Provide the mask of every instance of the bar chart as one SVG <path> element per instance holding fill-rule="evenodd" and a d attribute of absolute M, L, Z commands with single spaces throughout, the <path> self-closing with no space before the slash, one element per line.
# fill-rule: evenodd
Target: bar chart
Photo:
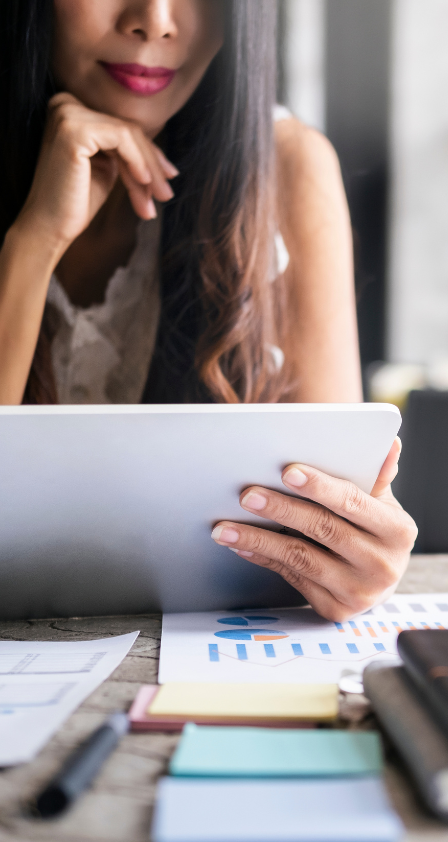
<path fill-rule="evenodd" d="M 338 682 L 344 669 L 360 671 L 373 659 L 397 660 L 396 640 L 401 630 L 448 628 L 448 594 L 427 595 L 395 595 L 392 600 L 344 623 L 327 621 L 307 607 L 258 612 L 224 613 L 215 612 L 164 616 L 159 680 L 162 684 L 167 681 L 316 682 Z"/>

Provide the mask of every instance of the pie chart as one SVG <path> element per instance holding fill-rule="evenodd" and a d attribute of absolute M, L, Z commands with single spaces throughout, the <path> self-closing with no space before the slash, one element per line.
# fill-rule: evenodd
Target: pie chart
<path fill-rule="evenodd" d="M 280 630 L 252 628 L 239 628 L 215 632 L 216 637 L 229 640 L 240 641 L 273 641 L 283 639 L 288 637 L 288 634 Z"/>
<path fill-rule="evenodd" d="M 261 616 L 249 615 L 247 616 L 235 616 L 217 619 L 217 622 L 221 624 L 242 627 L 246 627 L 261 624 L 265 625 L 278 622 L 278 618 L 271 616 Z"/>

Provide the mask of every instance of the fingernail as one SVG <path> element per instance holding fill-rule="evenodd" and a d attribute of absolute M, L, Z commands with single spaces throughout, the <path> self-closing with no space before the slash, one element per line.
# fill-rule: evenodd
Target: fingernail
<path fill-rule="evenodd" d="M 180 173 L 176 166 L 170 161 L 166 157 L 160 149 L 156 145 L 154 148 L 158 158 L 163 167 L 169 172 L 171 178 L 173 178 L 180 175 Z"/>
<path fill-rule="evenodd" d="M 225 544 L 232 544 L 237 542 L 239 538 L 239 534 L 236 530 L 229 527 L 222 526 L 218 526 L 213 529 L 211 537 L 216 541 L 221 542 Z"/>
<path fill-rule="evenodd" d="M 165 191 L 167 196 L 170 199 L 174 198 L 175 194 L 168 182 L 166 182 L 165 185 Z"/>
<path fill-rule="evenodd" d="M 255 511 L 259 511 L 265 508 L 268 502 L 267 498 L 258 493 L 250 492 L 241 500 L 241 505 Z"/>
<path fill-rule="evenodd" d="M 302 471 L 297 468 L 290 468 L 283 477 L 283 481 L 294 487 L 301 487 L 305 485 L 308 480 L 308 478 Z"/>
<path fill-rule="evenodd" d="M 157 218 L 157 212 L 155 204 L 153 200 L 149 198 L 148 203 L 148 213 L 150 214 L 150 218 L 153 219 Z"/>
<path fill-rule="evenodd" d="M 171 178 L 174 178 L 179 176 L 180 174 L 179 170 L 170 162 L 167 161 L 167 168 L 169 172 Z"/>
<path fill-rule="evenodd" d="M 228 549 L 240 556 L 242 556 L 248 558 L 252 557 L 254 554 L 253 552 L 243 551 L 237 549 L 232 547 L 228 547 Z"/>

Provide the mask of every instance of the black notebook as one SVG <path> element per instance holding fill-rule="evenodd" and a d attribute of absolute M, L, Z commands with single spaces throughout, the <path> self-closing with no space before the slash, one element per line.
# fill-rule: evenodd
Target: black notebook
<path fill-rule="evenodd" d="M 427 705 L 423 704 L 421 695 L 413 681 L 409 678 L 404 667 L 392 666 L 386 662 L 374 662 L 365 669 L 363 677 L 365 694 L 369 699 L 378 718 L 407 765 L 426 803 L 430 809 L 446 822 L 448 818 L 448 739 L 438 726 Z"/>
<path fill-rule="evenodd" d="M 445 733 L 448 734 L 448 630 L 429 630 L 415 630 L 402 632 L 398 637 L 397 646 L 399 654 L 403 661 L 406 671 L 419 688 L 422 697 L 438 720 Z"/>

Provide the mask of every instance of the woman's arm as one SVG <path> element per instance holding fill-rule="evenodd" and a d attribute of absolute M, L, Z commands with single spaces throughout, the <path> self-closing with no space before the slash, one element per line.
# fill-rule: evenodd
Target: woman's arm
<path fill-rule="evenodd" d="M 18 405 L 22 401 L 39 334 L 50 278 L 62 254 L 57 242 L 38 229 L 29 228 L 18 223 L 7 232 L 3 246 L 0 252 L 0 405 Z"/>
<path fill-rule="evenodd" d="M 294 361 L 299 386 L 292 398 L 300 402 L 357 402 L 362 400 L 362 393 L 355 302 L 352 235 L 349 214 L 337 156 L 328 140 L 316 131 L 305 126 L 294 118 L 276 123 L 278 174 L 278 211 L 281 231 L 290 256 L 287 278 L 291 292 L 294 313 L 293 326 Z"/>
<path fill-rule="evenodd" d="M 240 504 L 245 511 L 276 522 L 287 529 L 279 533 L 240 523 L 221 522 L 215 528 L 211 537 L 219 544 L 228 547 L 250 562 L 277 572 L 303 595 L 318 612 L 329 619 L 343 621 L 387 598 L 404 572 L 417 532 L 415 524 L 393 497 L 390 484 L 396 474 L 401 445 L 396 438 L 370 496 L 349 482 L 328 476 L 309 466 L 291 465 L 282 472 L 285 494 L 258 487 L 247 488 L 240 497 Z M 350 223 L 337 160 L 331 146 L 317 133 L 291 120 L 278 124 L 279 174 L 279 201 L 281 230 L 291 257 L 289 276 L 296 305 L 295 322 L 297 368 L 300 378 L 295 400 L 310 402 L 348 402 L 361 400 L 361 390 L 356 325 Z M 303 539 L 287 534 L 288 528 L 303 534 Z"/>

